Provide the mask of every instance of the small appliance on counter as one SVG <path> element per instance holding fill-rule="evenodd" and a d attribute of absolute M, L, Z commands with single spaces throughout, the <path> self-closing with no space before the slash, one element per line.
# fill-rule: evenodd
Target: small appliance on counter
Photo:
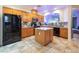
<path fill-rule="evenodd" d="M 38 18 L 32 18 L 31 26 L 35 28 L 38 27 L 42 26 L 41 25 L 41 24 L 42 23 L 38 22 Z"/>

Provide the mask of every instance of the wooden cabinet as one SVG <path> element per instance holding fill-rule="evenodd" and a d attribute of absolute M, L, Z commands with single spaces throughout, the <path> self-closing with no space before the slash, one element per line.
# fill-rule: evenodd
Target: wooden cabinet
<path fill-rule="evenodd" d="M 67 40 L 68 36 L 68 28 L 60 28 L 60 37 L 66 38 Z"/>
<path fill-rule="evenodd" d="M 3 7 L 3 13 L 8 14 L 12 14 L 13 13 L 11 8 Z"/>
<path fill-rule="evenodd" d="M 12 9 L 12 14 L 17 15 L 22 15 L 22 12 L 19 10 Z"/>
<path fill-rule="evenodd" d="M 26 28 L 22 28 L 21 33 L 21 37 L 23 38 L 27 36 L 27 29 Z"/>
<path fill-rule="evenodd" d="M 21 33 L 21 37 L 23 38 L 34 35 L 34 29 L 32 28 L 22 28 Z"/>
<path fill-rule="evenodd" d="M 51 29 L 47 30 L 43 30 L 35 29 L 35 40 L 42 45 L 47 45 L 49 43 L 53 40 L 53 32 L 52 34 L 53 31 Z"/>
<path fill-rule="evenodd" d="M 38 18 L 39 23 L 40 22 L 44 22 L 44 16 L 36 14 L 29 14 L 28 17 L 30 23 L 32 20 L 32 18 Z"/>
<path fill-rule="evenodd" d="M 39 20 L 37 21 L 42 22 L 44 21 L 43 17 L 44 18 L 42 15 L 29 13 L 21 10 L 14 9 L 6 7 L 3 7 L 3 13 L 9 14 L 20 15 L 22 16 L 22 21 L 25 22 L 32 22 L 32 18 L 38 18 Z"/>
<path fill-rule="evenodd" d="M 40 15 L 38 15 L 39 22 L 44 22 L 44 16 Z"/>
<path fill-rule="evenodd" d="M 3 13 L 16 15 L 21 15 L 21 11 L 20 10 L 16 10 L 11 8 L 5 7 L 3 7 Z"/>
<path fill-rule="evenodd" d="M 29 22 L 28 15 L 29 13 L 22 11 L 22 21 L 25 22 Z"/>

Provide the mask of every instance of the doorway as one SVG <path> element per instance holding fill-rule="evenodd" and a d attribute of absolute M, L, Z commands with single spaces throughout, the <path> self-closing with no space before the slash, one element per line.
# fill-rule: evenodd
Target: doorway
<path fill-rule="evenodd" d="M 77 9 L 73 10 L 72 11 L 72 40 L 74 40 L 78 42 L 79 42 L 79 10 Z"/>

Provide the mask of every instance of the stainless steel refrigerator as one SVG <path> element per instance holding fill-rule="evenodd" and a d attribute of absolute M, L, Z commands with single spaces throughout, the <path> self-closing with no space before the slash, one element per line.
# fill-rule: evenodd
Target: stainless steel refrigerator
<path fill-rule="evenodd" d="M 2 45 L 4 46 L 9 44 L 14 43 L 21 40 L 21 16 L 17 15 L 7 14 L 3 14 L 3 21 L 2 19 L 3 23 L 3 36 Z"/>

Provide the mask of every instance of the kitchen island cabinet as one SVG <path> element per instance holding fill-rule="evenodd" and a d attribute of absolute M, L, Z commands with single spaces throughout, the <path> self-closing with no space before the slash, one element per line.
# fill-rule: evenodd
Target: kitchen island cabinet
<path fill-rule="evenodd" d="M 46 45 L 50 43 L 51 41 L 52 43 L 53 37 L 53 32 L 52 34 L 53 30 L 51 28 L 47 28 L 43 27 L 45 28 L 39 27 L 41 28 L 36 28 L 35 31 L 35 40 L 42 45 Z"/>

